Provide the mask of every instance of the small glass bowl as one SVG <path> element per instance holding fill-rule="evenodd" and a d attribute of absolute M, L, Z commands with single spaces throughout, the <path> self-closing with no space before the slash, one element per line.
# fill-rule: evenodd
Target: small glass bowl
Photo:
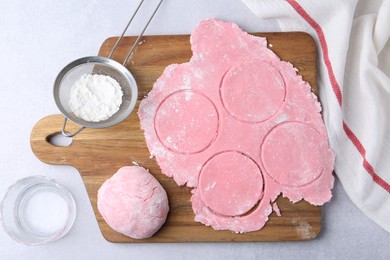
<path fill-rule="evenodd" d="M 67 189 L 53 180 L 43 176 L 32 176 L 19 180 L 9 188 L 0 205 L 0 221 L 8 235 L 19 243 L 26 245 L 38 245 L 57 240 L 67 234 L 71 228 L 74 222 L 76 214 L 76 206 L 72 195 Z"/>

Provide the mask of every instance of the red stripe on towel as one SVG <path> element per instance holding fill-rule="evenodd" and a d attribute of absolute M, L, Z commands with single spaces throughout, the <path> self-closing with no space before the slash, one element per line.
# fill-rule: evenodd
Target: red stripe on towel
<path fill-rule="evenodd" d="M 342 107 L 342 95 L 340 87 L 335 77 L 333 70 L 332 65 L 329 58 L 328 47 L 326 39 L 322 29 L 320 25 L 305 11 L 301 5 L 294 0 L 286 0 L 298 14 L 316 31 L 322 50 L 323 55 L 323 59 L 327 69 L 330 82 L 334 93 L 339 103 L 340 107 Z M 390 193 L 390 184 L 383 180 L 380 176 L 376 174 L 374 169 L 371 164 L 367 161 L 366 156 L 366 151 L 364 147 L 357 137 L 347 125 L 344 121 L 342 122 L 344 131 L 348 137 L 354 145 L 363 158 L 362 164 L 367 173 L 371 175 L 375 183 L 376 183 L 388 192 Z"/>

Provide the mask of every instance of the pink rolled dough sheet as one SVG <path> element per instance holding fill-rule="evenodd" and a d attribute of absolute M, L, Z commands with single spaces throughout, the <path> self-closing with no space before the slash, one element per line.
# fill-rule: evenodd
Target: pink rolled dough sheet
<path fill-rule="evenodd" d="M 326 130 L 320 113 L 321 107 L 310 87 L 297 73 L 292 64 L 282 61 L 269 49 L 265 38 L 252 36 L 242 31 L 236 24 L 223 22 L 215 19 L 208 19 L 200 22 L 191 34 L 192 58 L 188 63 L 169 65 L 155 83 L 153 88 L 140 104 L 139 115 L 151 156 L 155 156 L 163 174 L 173 178 L 179 186 L 186 185 L 193 188 L 191 201 L 196 221 L 201 222 L 218 230 L 228 229 L 240 233 L 258 230 L 264 226 L 273 209 L 280 213 L 275 201 L 280 193 L 294 203 L 303 199 L 315 205 L 321 205 L 330 200 L 334 179 L 332 174 L 335 156 L 329 147 Z"/>
<path fill-rule="evenodd" d="M 165 222 L 169 209 L 167 194 L 159 182 L 147 171 L 143 168 L 138 166 L 128 166 L 120 168 L 110 179 L 105 181 L 99 190 L 97 204 L 99 211 L 108 225 L 116 231 L 130 237 L 137 239 L 141 239 L 150 237 L 158 231 Z"/>

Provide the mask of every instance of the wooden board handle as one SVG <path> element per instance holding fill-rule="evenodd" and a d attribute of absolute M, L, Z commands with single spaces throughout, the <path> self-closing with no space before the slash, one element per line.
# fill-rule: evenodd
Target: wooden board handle
<path fill-rule="evenodd" d="M 36 157 L 42 161 L 49 164 L 64 165 L 68 165 L 75 166 L 74 162 L 75 154 L 78 150 L 78 142 L 73 142 L 68 146 L 57 146 L 50 143 L 50 138 L 55 135 L 61 133 L 61 131 L 64 119 L 63 115 L 50 115 L 39 120 L 35 125 L 32 130 L 30 138 L 30 142 L 32 150 Z M 71 131 L 75 131 L 80 127 L 70 121 L 66 127 Z"/>
<path fill-rule="evenodd" d="M 131 164 L 134 159 L 141 159 L 149 165 L 150 161 L 149 155 L 144 138 L 143 133 L 140 129 L 138 117 L 136 113 L 132 113 L 128 118 L 116 125 L 108 128 L 96 129 L 87 128 L 72 138 L 72 143 L 68 146 L 57 146 L 50 143 L 50 138 L 54 135 L 61 133 L 64 120 L 64 115 L 51 115 L 43 118 L 36 123 L 32 130 L 30 138 L 31 148 L 36 157 L 45 163 L 57 165 L 69 165 L 77 169 L 82 176 L 93 175 L 97 174 L 109 176 L 116 172 L 120 167 Z M 80 128 L 80 126 L 68 120 L 67 127 L 67 131 L 73 132 Z"/>

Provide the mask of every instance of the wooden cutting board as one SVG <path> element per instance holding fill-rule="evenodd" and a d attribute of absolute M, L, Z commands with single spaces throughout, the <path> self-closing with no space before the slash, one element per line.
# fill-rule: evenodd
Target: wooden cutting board
<path fill-rule="evenodd" d="M 140 129 L 140 123 L 136 112 L 140 101 L 151 89 L 154 82 L 162 73 L 165 67 L 169 64 L 187 62 L 192 54 L 190 48 L 189 35 L 177 35 L 173 36 L 144 36 L 132 56 L 132 60 L 128 64 L 128 68 L 133 74 L 138 84 L 139 90 L 138 102 L 135 111 L 123 122 L 115 126 L 104 129 L 86 129 L 73 138 L 72 144 L 67 147 L 54 146 L 49 141 L 52 136 L 59 133 L 62 127 L 63 115 L 54 115 L 48 116 L 38 121 L 32 130 L 30 141 L 33 152 L 41 161 L 50 164 L 70 165 L 78 169 L 81 175 L 103 236 L 109 241 L 114 242 L 215 242 L 238 241 L 293 241 L 314 239 L 318 234 L 321 226 L 321 208 L 309 204 L 303 201 L 295 204 L 290 203 L 288 199 L 280 197 L 277 202 L 282 214 L 281 218 L 272 213 L 265 227 L 259 231 L 242 234 L 237 234 L 230 231 L 216 231 L 199 223 L 195 222 L 190 201 L 190 189 L 185 187 L 179 187 L 169 178 L 162 174 L 154 158 L 150 159 L 150 155 L 145 142 L 143 133 Z M 132 165 L 133 161 L 148 169 L 160 182 L 166 190 L 169 198 L 170 211 L 166 222 L 159 232 L 149 239 L 135 240 L 120 234 L 111 229 L 105 222 L 97 209 L 97 191 L 105 180 L 110 177 L 121 167 L 127 165 Z M 293 63 L 305 80 L 309 82 L 316 93 L 316 62 L 315 43 L 307 33 L 261 33 L 255 34 L 267 37 L 271 49 L 284 60 Z M 114 54 L 112 58 L 122 63 L 136 37 L 125 37 Z M 99 56 L 108 56 L 117 38 L 108 38 L 102 45 L 99 52 Z M 69 123 L 67 127 L 69 131 L 79 129 L 76 125 Z"/>

